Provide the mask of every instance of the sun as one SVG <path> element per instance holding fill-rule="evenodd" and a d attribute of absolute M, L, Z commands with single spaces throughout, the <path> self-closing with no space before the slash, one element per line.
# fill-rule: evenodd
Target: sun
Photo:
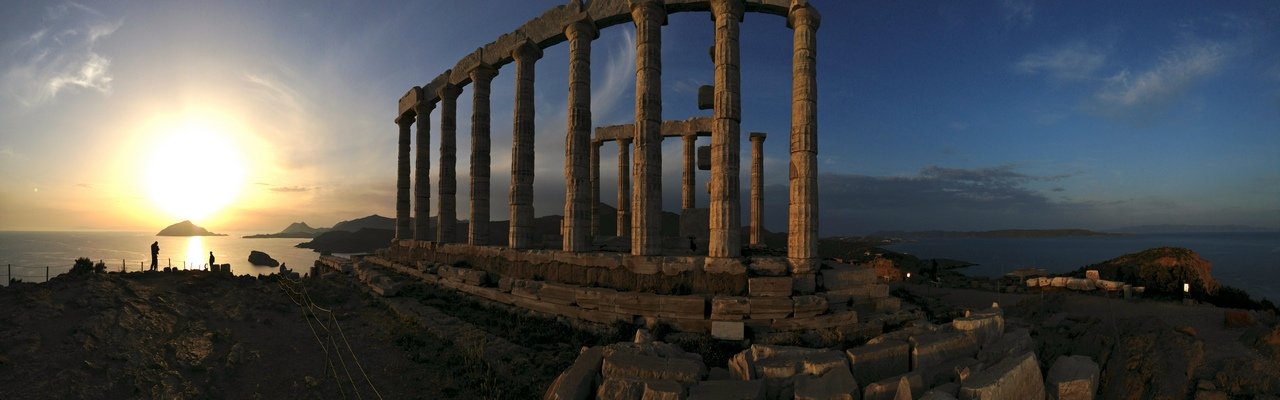
<path fill-rule="evenodd" d="M 158 134 L 154 139 L 154 145 L 148 155 L 150 161 L 146 163 L 146 187 L 150 200 L 159 208 L 173 217 L 190 220 L 201 220 L 229 205 L 239 196 L 245 177 L 245 168 L 241 153 L 234 145 L 227 132 L 219 132 L 216 124 L 192 120 L 188 120 L 174 130 Z"/>

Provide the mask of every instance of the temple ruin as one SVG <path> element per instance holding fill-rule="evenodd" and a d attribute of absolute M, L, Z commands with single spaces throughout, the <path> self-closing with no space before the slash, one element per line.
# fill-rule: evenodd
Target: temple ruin
<path fill-rule="evenodd" d="M 589 323 L 662 322 L 684 331 L 705 332 L 724 338 L 742 337 L 745 329 L 757 332 L 833 329 L 879 332 L 885 322 L 900 318 L 898 302 L 869 268 L 822 261 L 817 250 L 817 124 L 816 33 L 821 17 L 805 0 L 576 0 L 549 10 L 458 61 L 455 66 L 401 96 L 395 120 L 399 128 L 395 240 L 390 247 L 362 260 L 500 303 Z M 781 16 L 793 32 L 788 225 L 785 258 L 742 251 L 763 246 L 763 133 L 749 134 L 751 157 L 749 228 L 744 242 L 740 177 L 741 135 L 740 24 L 746 12 Z M 534 164 L 534 69 L 544 49 L 568 41 L 569 59 L 568 117 L 564 169 L 566 198 L 558 250 L 534 236 L 533 182 Z M 713 85 L 700 89 L 698 106 L 712 115 L 665 122 L 661 108 L 662 32 L 669 13 L 709 12 L 714 22 Z M 590 50 L 601 29 L 627 22 L 636 26 L 635 123 L 593 128 L 590 105 Z M 502 68 L 513 64 L 515 91 L 508 236 L 504 247 L 488 236 L 490 181 L 490 84 Z M 472 97 L 470 214 L 465 243 L 457 240 L 456 103 L 469 85 Z M 668 136 L 683 139 L 680 237 L 662 236 L 661 142 Z M 619 191 L 615 232 L 601 232 L 600 149 L 606 141 L 618 143 Z M 710 203 L 702 209 L 695 202 L 696 138 L 709 136 Z M 440 106 L 436 229 L 430 229 L 431 195 L 430 112 Z M 414 181 L 410 182 L 410 150 L 416 153 Z"/>

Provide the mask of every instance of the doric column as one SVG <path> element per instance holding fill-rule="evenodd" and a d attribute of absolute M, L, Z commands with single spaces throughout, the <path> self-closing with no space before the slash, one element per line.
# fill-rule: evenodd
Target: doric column
<path fill-rule="evenodd" d="M 496 68 L 482 64 L 468 73 L 472 79 L 473 103 L 473 110 L 471 130 L 470 183 L 470 217 L 468 243 L 472 245 L 487 245 L 489 240 L 488 224 L 490 217 L 489 207 L 490 191 L 490 97 L 491 80 L 499 73 Z"/>
<path fill-rule="evenodd" d="M 590 184 L 591 188 L 590 192 L 591 212 L 591 234 L 592 238 L 601 237 L 600 228 L 600 205 L 601 201 L 600 194 L 600 148 L 604 142 L 592 142 L 589 159 L 590 167 Z"/>
<path fill-rule="evenodd" d="M 816 33 L 820 20 L 818 12 L 804 1 L 794 1 L 788 16 L 788 26 L 794 30 L 793 55 L 793 78 L 790 142 L 790 189 L 788 235 L 788 253 L 794 272 L 811 272 L 819 261 L 817 249 L 818 223 L 817 219 L 818 205 L 817 168 L 817 130 Z"/>
<path fill-rule="evenodd" d="M 688 209 L 695 208 L 695 161 L 696 133 L 691 133 L 682 137 L 683 143 L 683 164 L 682 187 L 682 198 L 681 205 L 682 209 Z"/>
<path fill-rule="evenodd" d="M 631 217 L 630 213 L 631 193 L 632 189 L 630 180 L 631 176 L 629 159 L 631 138 L 616 138 L 619 147 L 618 156 L 618 196 L 616 218 L 616 235 L 619 237 L 629 237 L 631 233 Z"/>
<path fill-rule="evenodd" d="M 751 181 L 750 194 L 751 198 L 750 211 L 749 246 L 760 246 L 763 232 L 762 226 L 763 200 L 763 144 L 766 134 L 757 132 L 750 134 L 751 148 Z"/>
<path fill-rule="evenodd" d="M 744 6 L 741 0 L 712 0 L 711 5 L 715 23 L 714 67 L 714 115 L 712 125 L 710 200 L 708 257 L 736 257 L 741 254 L 740 185 L 739 176 L 740 164 L 740 120 L 739 25 L 743 15 Z"/>
<path fill-rule="evenodd" d="M 438 91 L 438 95 L 441 100 L 441 122 L 438 196 L 437 241 L 447 243 L 456 241 L 456 192 L 457 188 L 456 171 L 456 101 L 461 91 L 459 87 L 451 84 L 444 84 Z"/>
<path fill-rule="evenodd" d="M 434 102 L 420 102 L 414 107 L 417 114 L 417 142 L 415 167 L 414 198 L 414 240 L 426 241 L 431 240 L 432 236 L 429 228 L 430 200 L 430 152 L 429 148 L 430 140 L 430 114 L 435 106 Z"/>
<path fill-rule="evenodd" d="M 565 154 L 566 201 L 562 226 L 562 251 L 580 252 L 589 250 L 591 245 L 591 221 L 590 152 L 591 143 L 590 50 L 591 41 L 599 35 L 591 19 L 587 18 L 569 24 L 564 28 L 569 45 L 569 68 L 568 115 Z"/>
<path fill-rule="evenodd" d="M 405 240 L 413 238 L 413 234 L 411 230 L 410 215 L 410 166 L 409 162 L 411 141 L 411 130 L 415 117 L 407 114 L 399 117 L 395 121 L 399 127 L 396 196 L 396 240 Z"/>
<path fill-rule="evenodd" d="M 661 127 L 662 121 L 661 98 L 661 26 L 666 22 L 666 13 L 661 0 L 632 0 L 631 13 L 636 29 L 636 89 L 635 128 L 634 135 L 636 155 L 635 160 L 635 189 L 632 193 L 632 222 L 631 255 L 658 255 L 661 250 Z"/>
<path fill-rule="evenodd" d="M 527 41 L 511 52 L 515 63 L 515 94 L 511 175 L 511 185 L 509 197 L 510 210 L 509 247 L 519 249 L 533 247 L 533 220 L 534 138 L 534 84 L 535 62 L 542 56 L 542 51 L 534 43 Z"/>

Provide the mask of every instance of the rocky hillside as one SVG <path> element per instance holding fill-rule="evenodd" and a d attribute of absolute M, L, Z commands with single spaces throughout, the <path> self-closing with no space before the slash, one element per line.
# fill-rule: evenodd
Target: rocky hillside
<path fill-rule="evenodd" d="M 1193 292 L 1199 293 L 1216 294 L 1222 286 L 1212 276 L 1212 264 L 1193 251 L 1185 248 L 1161 247 L 1122 256 L 1083 268 L 1098 270 L 1102 279 L 1122 281 L 1138 286 L 1146 286 L 1148 290 L 1167 293 L 1181 293 L 1183 283 L 1190 283 Z"/>

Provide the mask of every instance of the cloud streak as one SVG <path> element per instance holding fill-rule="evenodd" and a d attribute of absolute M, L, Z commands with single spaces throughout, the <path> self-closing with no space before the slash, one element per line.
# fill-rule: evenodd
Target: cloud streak
<path fill-rule="evenodd" d="M 1192 86 L 1202 80 L 1215 74 L 1223 68 L 1230 54 L 1229 46 L 1223 43 L 1214 41 L 1203 41 L 1184 44 L 1165 54 L 1156 65 L 1144 71 L 1132 72 L 1126 69 L 1107 79 L 1105 85 L 1093 96 L 1099 108 L 1113 114 L 1119 112 L 1147 116 L 1164 109 L 1172 100 L 1181 96 Z"/>
<path fill-rule="evenodd" d="M 1091 79 L 1098 70 L 1105 64 L 1107 57 L 1105 52 L 1082 41 L 1069 43 L 1060 47 L 1048 49 L 1026 55 L 1014 66 L 1015 71 L 1025 74 L 1032 75 L 1043 74 L 1061 81 L 1077 81 Z"/>
<path fill-rule="evenodd" d="M 111 60 L 97 51 L 96 44 L 111 35 L 123 25 L 123 21 L 110 21 L 101 13 L 84 5 L 69 3 L 61 5 L 49 7 L 47 25 L 28 36 L 25 40 L 6 46 L 4 53 L 8 55 L 8 61 L 2 64 L 4 72 L 3 83 L 5 94 L 24 108 L 36 106 L 50 102 L 60 94 L 75 89 L 87 89 L 109 95 L 112 85 Z"/>

